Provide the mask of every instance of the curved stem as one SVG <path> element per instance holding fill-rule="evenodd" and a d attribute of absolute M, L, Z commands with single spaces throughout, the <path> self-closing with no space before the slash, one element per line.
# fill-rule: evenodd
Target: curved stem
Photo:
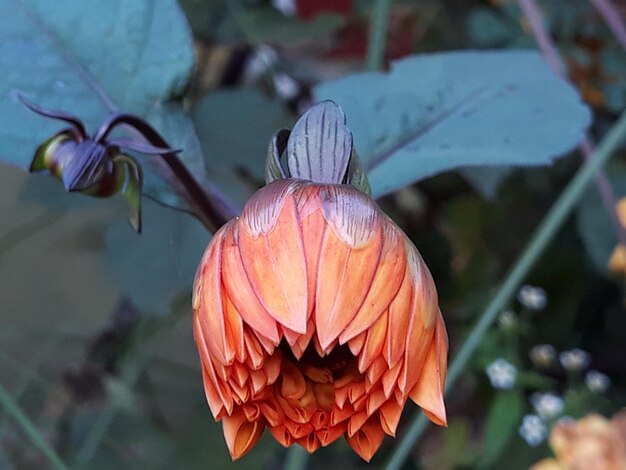
<path fill-rule="evenodd" d="M 567 81 L 567 74 L 555 43 L 544 25 L 544 17 L 536 1 L 534 0 L 518 0 L 519 7 L 529 23 L 531 31 L 537 43 L 542 54 L 556 75 Z M 616 198 L 612 188 L 610 182 L 604 172 L 600 171 L 595 176 L 596 183 L 602 202 L 611 218 L 621 244 L 626 245 L 626 228 L 620 223 L 619 216 L 617 211 Z M 578 147 L 585 160 L 590 159 L 594 152 L 594 144 L 587 133 Z M 617 23 L 621 24 L 621 20 L 617 19 Z"/>
<path fill-rule="evenodd" d="M 514 294 L 547 247 L 569 216 L 599 170 L 603 167 L 620 145 L 626 136 L 626 110 L 607 134 L 598 147 L 593 158 L 587 160 L 568 184 L 536 230 L 530 241 L 496 293 L 476 323 L 451 364 L 448 374 L 446 394 L 452 389 L 471 356 L 481 342 L 483 337 L 505 305 Z M 385 468 L 389 470 L 398 469 L 406 459 L 416 441 L 422 434 L 429 422 L 425 415 L 420 413 L 413 420 L 408 430 L 395 449 Z"/>
<path fill-rule="evenodd" d="M 211 232 L 215 232 L 231 218 L 237 214 L 224 210 L 223 204 L 219 205 L 210 199 L 205 191 L 195 179 L 173 151 L 161 155 L 161 157 L 184 187 L 192 204 L 196 210 L 196 215 L 200 220 Z M 126 124 L 137 130 L 151 144 L 160 148 L 170 148 L 166 140 L 151 126 L 140 118 L 131 114 L 119 113 L 112 115 L 106 120 L 102 124 L 94 138 L 98 142 L 103 141 L 114 128 L 121 124 Z"/>

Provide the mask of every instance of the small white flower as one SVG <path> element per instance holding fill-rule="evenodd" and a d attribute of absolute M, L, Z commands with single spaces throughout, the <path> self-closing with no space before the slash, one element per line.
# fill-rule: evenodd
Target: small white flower
<path fill-rule="evenodd" d="M 498 323 L 501 329 L 505 330 L 509 330 L 515 327 L 517 323 L 517 318 L 516 313 L 510 310 L 502 312 L 498 318 Z"/>
<path fill-rule="evenodd" d="M 528 285 L 523 285 L 520 290 L 517 297 L 519 302 L 525 307 L 531 310 L 541 310 L 545 308 L 547 304 L 547 300 L 546 293 L 544 289 L 540 287 L 536 287 Z"/>
<path fill-rule="evenodd" d="M 525 415 L 523 419 L 522 423 L 519 429 L 519 433 L 529 446 L 536 446 L 542 443 L 547 436 L 548 430 L 546 426 L 540 417 L 536 415 Z"/>
<path fill-rule="evenodd" d="M 282 98 L 289 99 L 295 98 L 300 92 L 301 88 L 297 81 L 288 75 L 283 73 L 275 73 L 273 76 L 273 80 L 274 86 L 277 92 Z"/>
<path fill-rule="evenodd" d="M 551 420 L 556 418 L 562 414 L 564 406 L 564 400 L 559 396 L 552 393 L 534 393 L 530 400 L 538 415 L 545 420 Z"/>
<path fill-rule="evenodd" d="M 609 377 L 605 374 L 595 370 L 591 370 L 587 372 L 585 378 L 585 382 L 590 391 L 597 393 L 605 393 L 611 385 L 611 381 Z"/>
<path fill-rule="evenodd" d="M 253 83 L 261 77 L 277 63 L 279 59 L 278 54 L 275 49 L 267 45 L 261 44 L 254 51 L 245 66 L 243 80 L 246 83 Z"/>
<path fill-rule="evenodd" d="M 271 0 L 271 3 L 274 8 L 278 10 L 286 16 L 291 17 L 295 16 L 297 12 L 297 7 L 296 0 Z"/>
<path fill-rule="evenodd" d="M 566 371 L 571 372 L 579 372 L 587 368 L 590 362 L 591 358 L 589 353 L 579 348 L 575 348 L 570 350 L 564 351 L 559 354 L 559 359 L 562 366 Z"/>
<path fill-rule="evenodd" d="M 492 386 L 497 389 L 511 389 L 515 383 L 517 371 L 514 365 L 502 358 L 496 360 L 485 369 Z"/>
<path fill-rule="evenodd" d="M 552 345 L 546 344 L 541 344 L 532 347 L 529 352 L 529 355 L 533 363 L 537 367 L 542 368 L 546 368 L 550 367 L 553 363 L 555 359 L 556 355 L 556 350 Z"/>

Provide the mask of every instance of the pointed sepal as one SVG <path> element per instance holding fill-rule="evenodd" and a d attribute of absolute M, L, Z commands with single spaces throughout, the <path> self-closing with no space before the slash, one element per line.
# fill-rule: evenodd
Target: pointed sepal
<path fill-rule="evenodd" d="M 125 167 L 125 182 L 122 190 L 124 194 L 128 208 L 128 219 L 131 226 L 137 233 L 141 233 L 142 222 L 141 217 L 141 201 L 143 180 L 141 166 L 131 157 L 124 154 L 117 154 L 113 159 L 114 164 L 119 168 Z"/>
<path fill-rule="evenodd" d="M 324 101 L 310 108 L 296 123 L 292 131 L 287 144 L 287 161 L 290 177 L 302 179 L 320 183 L 340 184 L 345 182 L 352 151 L 352 134 L 346 124 L 346 118 L 341 108 L 335 103 L 331 101 Z"/>
<path fill-rule="evenodd" d="M 288 177 L 280 161 L 281 157 L 285 151 L 291 131 L 287 129 L 281 129 L 273 135 L 268 147 L 265 172 L 266 184 L 268 184 L 279 179 L 284 179 Z"/>

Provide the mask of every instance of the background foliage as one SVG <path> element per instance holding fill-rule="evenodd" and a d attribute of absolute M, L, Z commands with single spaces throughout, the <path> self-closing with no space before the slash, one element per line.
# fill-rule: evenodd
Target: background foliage
<path fill-rule="evenodd" d="M 67 463 L 94 468 L 207 468 L 278 468 L 287 453 L 267 436 L 244 460 L 231 465 L 220 431 L 206 407 L 191 329 L 189 297 L 195 267 L 210 236 L 195 219 L 166 205 L 185 209 L 185 203 L 158 178 L 167 175 L 156 158 L 146 158 L 148 200 L 144 198 L 144 233 L 139 237 L 129 229 L 120 197 L 105 201 L 67 194 L 48 176 L 23 173 L 37 144 L 59 128 L 25 109 L 18 99 L 20 93 L 43 106 L 63 109 L 80 116 L 92 131 L 109 112 L 122 109 L 145 117 L 176 147 L 197 179 L 220 190 L 239 207 L 262 183 L 266 145 L 273 131 L 290 125 L 313 100 L 332 98 L 344 107 L 359 151 L 384 210 L 412 237 L 436 278 L 454 352 L 471 323 L 581 160 L 574 148 L 586 130 L 601 137 L 626 102 L 626 56 L 588 2 L 582 0 L 542 2 L 548 28 L 556 39 L 576 89 L 557 79 L 540 57 L 516 2 L 452 1 L 394 2 L 390 10 L 383 71 L 363 71 L 373 1 L 342 1 L 323 9 L 320 2 L 298 1 L 295 13 L 275 8 L 288 2 L 194 0 L 129 2 L 0 0 L 0 159 L 7 163 L 0 166 L 0 298 L 3 304 L 0 334 L 0 381 Z M 575 219 L 570 220 L 527 281 L 546 290 L 547 308 L 536 311 L 513 301 L 514 323 L 492 329 L 449 400 L 450 427 L 429 431 L 412 453 L 406 468 L 502 468 L 524 468 L 550 453 L 545 443 L 530 447 L 518 433 L 524 414 L 533 413 L 532 393 L 548 389 L 564 397 L 567 415 L 578 416 L 592 409 L 608 413 L 626 404 L 624 278 L 611 277 L 605 266 L 618 237 L 595 189 L 589 190 Z M 531 346 L 549 342 L 559 351 L 580 346 L 591 353 L 591 366 L 609 375 L 613 383 L 607 395 L 590 396 L 581 375 L 572 375 L 557 366 L 542 371 L 528 357 Z M 46 461 L 8 417 L 0 411 L 0 468 L 46 468 Z M 359 468 L 365 466 L 342 441 L 311 457 L 308 468 Z M 484 369 L 501 356 L 517 367 L 516 386 L 503 391 L 492 386 Z M 617 196 L 626 196 L 624 154 L 606 171 Z M 381 466 L 393 445 L 389 439 L 372 463 Z"/>

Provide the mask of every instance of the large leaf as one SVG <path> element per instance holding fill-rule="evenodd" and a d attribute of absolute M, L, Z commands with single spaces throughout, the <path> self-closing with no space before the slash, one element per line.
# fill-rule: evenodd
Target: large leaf
<path fill-rule="evenodd" d="M 0 159 L 26 168 L 38 144 L 61 127 L 59 123 L 42 118 L 29 111 L 18 100 L 19 93 L 47 108 L 63 109 L 80 117 L 92 131 L 110 112 L 121 110 L 154 119 L 154 123 L 173 146 L 192 150 L 182 154 L 186 160 L 197 163 L 200 149 L 193 145 L 193 128 L 181 111 L 180 104 L 163 107 L 162 103 L 182 94 L 193 72 L 194 58 L 191 35 L 183 14 L 174 0 L 97 1 L 0 0 L 0 69 L 3 75 L 0 84 Z M 196 171 L 203 171 L 203 167 L 196 165 Z"/>
<path fill-rule="evenodd" d="M 466 166 L 545 165 L 577 145 L 590 121 L 590 113 L 573 88 L 554 75 L 538 53 L 531 51 L 509 51 L 505 52 L 456 52 L 419 55 L 393 63 L 390 73 L 369 72 L 352 75 L 333 82 L 319 85 L 315 90 L 316 100 L 331 99 L 343 106 L 355 139 L 355 148 L 363 159 L 375 195 L 380 196 L 437 173 Z"/>

